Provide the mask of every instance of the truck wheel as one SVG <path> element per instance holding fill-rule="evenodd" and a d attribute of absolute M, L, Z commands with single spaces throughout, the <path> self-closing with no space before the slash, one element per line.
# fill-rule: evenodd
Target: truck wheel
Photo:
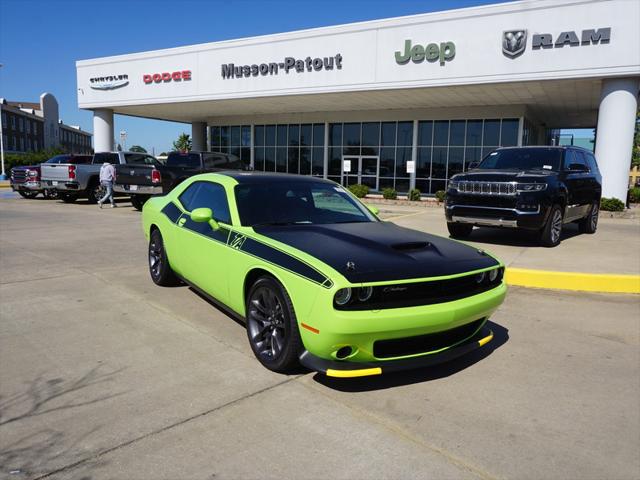
<path fill-rule="evenodd" d="M 269 276 L 262 276 L 252 286 L 247 297 L 246 304 L 247 334 L 253 353 L 263 366 L 270 370 L 283 373 L 291 370 L 300 365 L 298 359 L 303 347 L 298 328 L 296 316 L 289 296 L 283 286 L 275 279 Z"/>
<path fill-rule="evenodd" d="M 58 198 L 58 194 L 56 189 L 45 189 L 43 192 L 44 197 L 49 200 L 53 200 Z"/>
<path fill-rule="evenodd" d="M 35 191 L 28 191 L 18 190 L 19 195 L 20 195 L 24 198 L 29 199 L 33 199 L 37 196 L 39 192 Z"/>
<path fill-rule="evenodd" d="M 59 193 L 58 196 L 64 203 L 72 203 L 76 201 L 78 197 L 76 194 L 73 194 Z"/>
<path fill-rule="evenodd" d="M 586 217 L 579 221 L 578 225 L 580 233 L 593 234 L 596 232 L 597 228 L 599 213 L 599 201 L 594 201 L 592 205 L 588 215 Z"/>
<path fill-rule="evenodd" d="M 545 247 L 551 248 L 557 246 L 560 242 L 563 225 L 563 215 L 561 207 L 555 204 L 552 208 L 546 223 L 540 233 L 540 244 Z"/>
<path fill-rule="evenodd" d="M 87 191 L 88 199 L 89 204 L 96 204 L 106 193 L 106 188 L 99 182 L 93 181 L 90 185 Z"/>
<path fill-rule="evenodd" d="M 139 211 L 141 211 L 142 210 L 145 203 L 148 199 L 148 197 L 140 195 L 132 195 L 131 198 L 131 203 L 134 208 Z"/>
<path fill-rule="evenodd" d="M 148 250 L 149 266 L 150 275 L 154 283 L 160 286 L 173 286 L 178 285 L 180 281 L 171 268 L 168 259 L 160 231 L 156 229 L 151 234 Z"/>
<path fill-rule="evenodd" d="M 466 238 L 471 234 L 473 229 L 473 225 L 469 224 L 451 222 L 447 222 L 447 227 L 451 237 L 456 238 Z"/>

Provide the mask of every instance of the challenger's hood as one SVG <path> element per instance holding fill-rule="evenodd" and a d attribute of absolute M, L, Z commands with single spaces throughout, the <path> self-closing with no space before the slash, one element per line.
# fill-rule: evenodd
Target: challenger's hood
<path fill-rule="evenodd" d="M 544 170 L 539 170 L 474 170 L 453 176 L 450 180 L 459 181 L 479 181 L 502 182 L 509 182 L 514 181 L 518 182 L 537 181 L 544 181 L 544 179 L 558 174 L 557 172 Z"/>
<path fill-rule="evenodd" d="M 456 274 L 497 265 L 498 261 L 476 249 L 455 241 L 405 228 L 386 222 L 355 223 L 315 225 L 266 226 L 255 228 L 255 232 L 302 251 L 327 264 L 340 273 L 350 282 L 355 283 L 385 281 Z"/>

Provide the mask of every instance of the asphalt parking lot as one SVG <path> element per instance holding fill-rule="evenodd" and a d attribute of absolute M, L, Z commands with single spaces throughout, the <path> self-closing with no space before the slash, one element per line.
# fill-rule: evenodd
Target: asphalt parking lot
<path fill-rule="evenodd" d="M 640 298 L 632 295 L 606 295 L 511 288 L 506 301 L 493 318 L 494 341 L 472 355 L 441 367 L 375 378 L 332 380 L 306 371 L 289 377 L 268 372 L 254 359 L 242 327 L 187 287 L 161 288 L 153 285 L 147 273 L 146 248 L 138 213 L 122 201 L 119 208 L 99 210 L 96 206 L 17 198 L 6 194 L 0 203 L 0 478 L 167 478 L 423 478 L 640 479 Z M 402 225 L 433 230 L 445 228 L 428 212 L 389 212 L 383 214 Z M 598 243 L 608 238 L 606 221 L 598 235 L 578 241 Z"/>

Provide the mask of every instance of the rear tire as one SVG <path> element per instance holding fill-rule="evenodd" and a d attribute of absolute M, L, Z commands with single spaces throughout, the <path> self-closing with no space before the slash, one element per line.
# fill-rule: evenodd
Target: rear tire
<path fill-rule="evenodd" d="M 71 194 L 59 193 L 58 196 L 64 203 L 72 203 L 76 201 L 78 197 L 79 196 L 75 194 Z"/>
<path fill-rule="evenodd" d="M 18 190 L 19 195 L 27 199 L 33 199 L 37 196 L 39 192 L 35 191 L 30 191 Z"/>
<path fill-rule="evenodd" d="M 54 200 L 58 198 L 58 195 L 57 190 L 53 189 L 45 189 L 43 192 L 44 198 L 50 200 Z"/>
<path fill-rule="evenodd" d="M 106 193 L 106 189 L 101 183 L 94 180 L 90 185 L 87 191 L 87 196 L 89 204 L 96 204 Z"/>
<path fill-rule="evenodd" d="M 303 344 L 300 336 L 296 317 L 290 297 L 282 285 L 275 278 L 268 276 L 262 276 L 251 286 L 246 302 L 247 336 L 253 352 L 262 365 L 268 369 L 276 372 L 285 373 L 299 367 L 299 356 L 303 349 Z"/>
<path fill-rule="evenodd" d="M 587 216 L 583 219 L 578 222 L 579 232 L 587 234 L 593 234 L 596 232 L 597 228 L 599 213 L 599 201 L 594 201 L 591 207 Z"/>
<path fill-rule="evenodd" d="M 160 231 L 156 229 L 151 234 L 148 250 L 149 268 L 150 274 L 153 281 L 156 285 L 163 286 L 173 286 L 178 285 L 180 281 L 170 266 Z"/>
<path fill-rule="evenodd" d="M 473 225 L 469 224 L 451 222 L 447 222 L 447 227 L 451 237 L 454 238 L 465 238 L 469 237 L 473 229 Z"/>
<path fill-rule="evenodd" d="M 133 195 L 129 198 L 131 198 L 131 203 L 134 208 L 139 211 L 142 211 L 144 205 L 148 199 L 148 197 L 140 195 Z"/>
<path fill-rule="evenodd" d="M 550 248 L 555 247 L 560 243 L 561 239 L 563 224 L 563 217 L 562 208 L 558 205 L 554 205 L 551 210 L 549 216 L 545 225 L 540 232 L 540 244 L 545 247 Z"/>

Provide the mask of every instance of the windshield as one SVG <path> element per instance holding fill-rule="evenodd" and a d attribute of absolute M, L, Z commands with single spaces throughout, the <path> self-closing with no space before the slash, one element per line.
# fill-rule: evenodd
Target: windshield
<path fill-rule="evenodd" d="M 235 187 L 235 194 L 238 211 L 242 225 L 247 226 L 274 225 L 298 225 L 348 223 L 377 221 L 375 217 L 361 204 L 355 200 L 339 185 L 321 182 L 297 182 L 293 181 L 284 183 L 254 184 L 240 184 Z"/>
<path fill-rule="evenodd" d="M 563 149 L 553 148 L 516 148 L 495 151 L 486 156 L 478 166 L 477 169 L 516 170 L 546 170 L 559 171 L 563 152 Z"/>

